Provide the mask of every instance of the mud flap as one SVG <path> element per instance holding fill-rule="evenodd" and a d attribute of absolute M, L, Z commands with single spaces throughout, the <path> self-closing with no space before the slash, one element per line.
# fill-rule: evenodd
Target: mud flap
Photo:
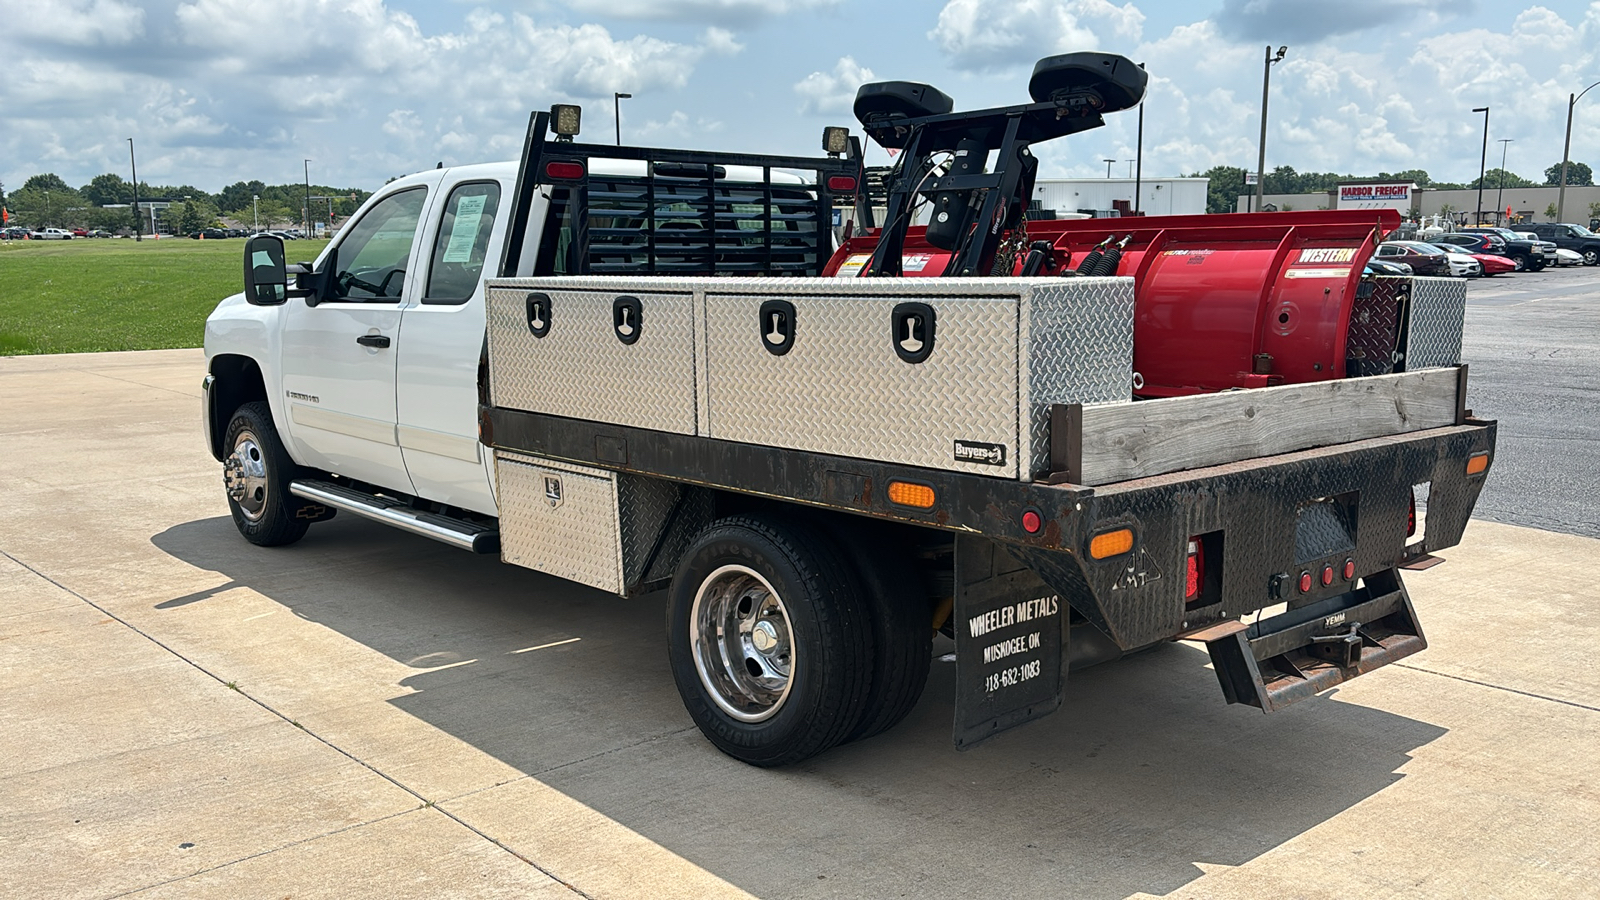
<path fill-rule="evenodd" d="M 1061 705 L 1067 670 L 1066 639 L 1070 622 L 1065 603 L 1035 574 L 1002 547 L 984 538 L 960 534 L 956 540 L 954 623 L 956 634 L 956 691 L 954 741 L 957 749 L 966 750 L 1008 729 L 1052 713 Z"/>

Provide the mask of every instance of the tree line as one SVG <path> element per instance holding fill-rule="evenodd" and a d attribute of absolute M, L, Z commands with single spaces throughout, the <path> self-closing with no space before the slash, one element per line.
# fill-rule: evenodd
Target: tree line
<path fill-rule="evenodd" d="M 1264 175 L 1264 194 L 1294 194 L 1333 191 L 1340 182 L 1370 179 L 1374 176 L 1359 176 L 1330 173 L 1301 173 L 1289 166 L 1279 166 Z M 1207 211 L 1211 213 L 1235 212 L 1238 195 L 1255 192 L 1243 184 L 1247 169 L 1231 166 L 1217 166 L 1191 177 L 1209 178 Z M 1554 186 L 1560 183 L 1560 161 L 1545 169 L 1543 182 L 1536 182 L 1509 171 L 1496 168 L 1487 169 L 1481 179 L 1485 189 Z M 1416 183 L 1419 187 L 1435 190 L 1476 190 L 1479 186 L 1480 178 L 1464 183 L 1436 182 L 1421 168 L 1392 173 L 1379 172 L 1376 179 Z M 1566 183 L 1570 186 L 1593 186 L 1593 171 L 1589 165 L 1573 161 L 1568 164 Z"/>
<path fill-rule="evenodd" d="M 220 224 L 223 215 L 247 227 L 259 222 L 262 228 L 286 227 L 300 222 L 307 189 L 304 183 L 271 185 L 257 180 L 236 182 L 213 194 L 190 185 L 153 185 L 142 180 L 137 187 L 140 204 L 152 200 L 172 201 L 172 206 L 160 212 L 157 219 L 160 230 L 188 233 Z M 0 205 L 9 211 L 10 224 L 33 228 L 58 227 L 133 231 L 133 185 L 116 174 L 100 174 L 76 189 L 52 172 L 31 176 L 21 187 L 8 193 L 0 182 Z M 312 184 L 309 191 L 312 196 L 331 199 L 312 199 L 310 215 L 313 222 L 351 215 L 372 193 L 368 190 Z"/>

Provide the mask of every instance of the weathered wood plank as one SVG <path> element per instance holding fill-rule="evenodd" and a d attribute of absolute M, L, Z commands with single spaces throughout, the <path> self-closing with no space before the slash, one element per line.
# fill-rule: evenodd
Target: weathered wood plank
<path fill-rule="evenodd" d="M 1439 368 L 1389 375 L 1136 402 L 1083 406 L 1078 413 L 1082 447 L 1071 454 L 1078 470 L 1068 473 L 1074 483 L 1097 485 L 1387 435 L 1404 433 L 1455 424 L 1459 414 L 1458 368 Z"/>

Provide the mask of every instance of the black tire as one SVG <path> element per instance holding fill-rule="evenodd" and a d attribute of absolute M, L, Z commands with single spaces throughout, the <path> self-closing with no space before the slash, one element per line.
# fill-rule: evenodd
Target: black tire
<path fill-rule="evenodd" d="M 1520 272 L 1527 271 L 1529 267 L 1527 258 L 1522 256 L 1511 257 L 1514 264 L 1514 272 Z"/>
<path fill-rule="evenodd" d="M 1585 265 L 1590 266 L 1600 265 L 1600 249 L 1589 248 L 1582 251 L 1583 261 Z"/>
<path fill-rule="evenodd" d="M 863 528 L 849 527 L 842 536 L 863 588 L 863 604 L 871 625 L 874 651 L 872 678 L 861 720 L 844 741 L 849 742 L 873 737 L 893 727 L 906 717 L 919 701 L 925 687 L 931 665 L 933 628 L 928 594 L 912 562 L 912 549 L 895 541 L 886 547 L 880 536 Z"/>
<path fill-rule="evenodd" d="M 855 575 L 843 554 L 815 528 L 773 515 L 740 515 L 715 522 L 700 534 L 680 561 L 670 592 L 667 614 L 669 659 L 677 688 L 692 719 L 718 750 L 747 763 L 765 768 L 790 764 L 818 755 L 843 741 L 860 723 L 871 679 L 872 647 Z M 756 630 L 766 627 L 765 637 L 758 640 Z"/>
<path fill-rule="evenodd" d="M 309 526 L 308 519 L 295 515 L 305 503 L 287 492 L 289 483 L 299 470 L 289 457 L 276 431 L 267 402 L 257 401 L 241 405 L 230 420 L 225 437 L 224 483 L 234 524 L 245 539 L 258 546 L 281 546 L 294 543 L 304 536 Z"/>
<path fill-rule="evenodd" d="M 1545 269 L 1548 263 L 1541 258 L 1538 262 L 1530 264 L 1531 271 L 1539 272 Z"/>

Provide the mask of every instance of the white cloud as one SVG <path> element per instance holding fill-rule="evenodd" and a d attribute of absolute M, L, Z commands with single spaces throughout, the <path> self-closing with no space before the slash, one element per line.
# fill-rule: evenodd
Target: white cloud
<path fill-rule="evenodd" d="M 1058 53 L 1102 49 L 1102 43 L 1114 37 L 1129 42 L 1139 39 L 1145 17 L 1131 1 L 1119 6 L 1105 0 L 949 0 L 940 12 L 936 26 L 928 35 L 958 68 L 982 71 L 1030 66 L 1039 58 Z"/>
<path fill-rule="evenodd" d="M 838 60 L 831 74 L 819 71 L 813 72 L 792 87 L 803 98 L 799 112 L 817 114 L 837 114 L 850 112 L 857 90 L 863 84 L 873 81 L 875 77 L 871 69 L 861 66 L 849 55 Z"/>
<path fill-rule="evenodd" d="M 122 45 L 138 40 L 143 35 L 144 11 L 134 4 L 116 0 L 55 0 L 51 2 L 32 2 L 28 0 L 0 4 L 0 17 L 13 38 L 71 46 Z"/>
<path fill-rule="evenodd" d="M 567 6 L 585 14 L 610 16 L 624 19 L 669 20 L 708 22 L 724 25 L 750 25 L 760 20 L 799 11 L 836 7 L 841 0 L 567 0 Z"/>

